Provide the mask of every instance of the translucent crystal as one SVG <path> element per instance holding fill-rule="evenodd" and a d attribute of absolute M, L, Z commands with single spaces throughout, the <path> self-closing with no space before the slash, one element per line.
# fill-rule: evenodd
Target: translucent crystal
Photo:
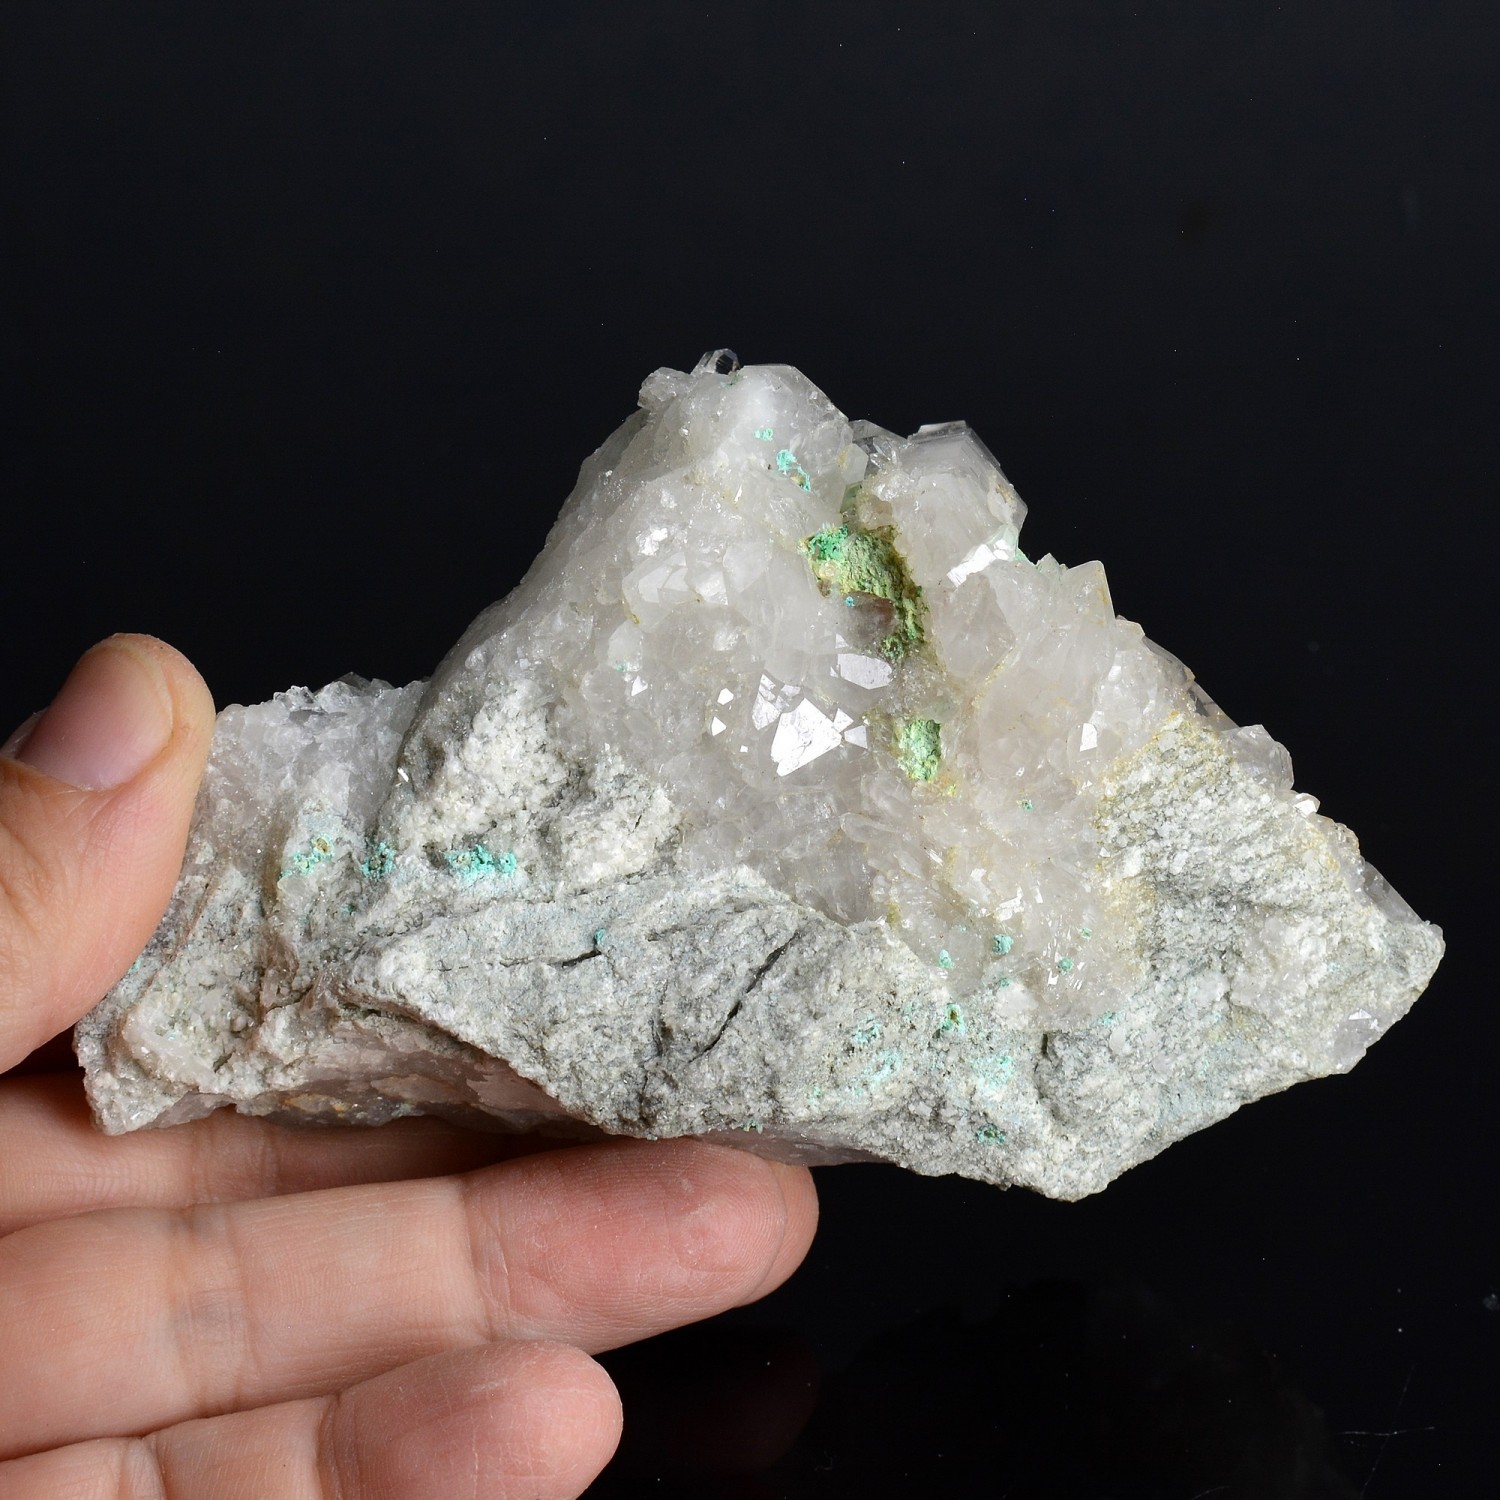
<path fill-rule="evenodd" d="M 79 1031 L 96 1110 L 108 1129 L 186 1117 L 225 1102 L 260 1111 L 367 1120 L 417 1108 L 530 1122 L 551 1112 L 642 1135 L 749 1131 L 756 1149 L 820 1158 L 871 1155 L 1074 1196 L 1260 1093 L 1351 1064 L 1414 1000 L 1437 962 L 1441 942 L 1360 859 L 1353 838 L 1292 791 L 1289 756 L 1262 728 L 1233 726 L 1178 662 L 1114 612 L 1102 566 L 1027 559 L 1018 544 L 1026 509 L 990 454 L 962 422 L 923 427 L 909 439 L 845 417 L 795 369 L 746 366 L 720 350 L 690 372 L 658 371 L 643 385 L 640 410 L 586 463 L 543 553 L 516 593 L 481 615 L 423 691 L 351 683 L 223 715 L 182 890 L 145 962 Z"/>

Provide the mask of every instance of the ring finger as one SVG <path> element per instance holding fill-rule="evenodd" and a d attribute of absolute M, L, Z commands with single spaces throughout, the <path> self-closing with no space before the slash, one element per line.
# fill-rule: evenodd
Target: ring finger
<path fill-rule="evenodd" d="M 511 1343 L 438 1356 L 388 1372 L 336 1395 L 302 1400 L 176 1425 L 142 1438 L 99 1439 L 0 1464 L 0 1491 L 10 1500 L 152 1500 L 262 1500 L 269 1495 L 288 1500 L 484 1500 L 573 1500 L 607 1462 L 619 1437 L 619 1400 L 604 1370 L 577 1350 L 550 1343 Z"/>

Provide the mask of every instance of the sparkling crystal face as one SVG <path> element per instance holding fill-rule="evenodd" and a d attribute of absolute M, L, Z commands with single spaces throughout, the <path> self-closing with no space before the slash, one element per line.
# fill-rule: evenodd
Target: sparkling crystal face
<path fill-rule="evenodd" d="M 709 869 L 741 860 L 799 899 L 844 921 L 882 919 L 962 995 L 984 989 L 1005 1013 L 1069 1020 L 1100 1010 L 1130 980 L 1097 868 L 1095 821 L 1105 766 L 1143 742 L 1172 714 L 1192 710 L 1186 674 L 1114 613 L 1101 567 L 1028 561 L 1017 546 L 1025 507 L 987 450 L 963 422 L 924 427 L 909 439 L 845 417 L 800 372 L 784 367 L 717 368 L 708 359 L 691 373 L 659 371 L 642 388 L 642 412 L 586 465 L 549 551 L 567 561 L 535 580 L 511 648 L 522 671 L 544 662 L 555 675 L 561 730 L 582 745 L 608 743 L 660 783 L 687 820 L 687 854 Z"/>

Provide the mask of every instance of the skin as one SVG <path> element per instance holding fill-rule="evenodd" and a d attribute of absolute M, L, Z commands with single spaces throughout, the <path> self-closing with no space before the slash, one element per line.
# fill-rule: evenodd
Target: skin
<path fill-rule="evenodd" d="M 747 1303 L 777 1287 L 804 1257 L 817 1222 L 809 1174 L 704 1143 L 619 1141 L 575 1147 L 473 1136 L 435 1121 L 408 1120 L 373 1131 L 294 1131 L 232 1114 L 112 1140 L 90 1126 L 78 1073 L 55 1042 L 124 972 L 153 931 L 173 887 L 212 730 L 213 701 L 187 659 L 149 636 L 115 636 L 83 657 L 52 707 L 0 749 L 0 1071 L 0 1208 L 0 1493 L 13 1500 L 460 1500 L 578 1496 L 610 1458 L 621 1431 L 619 1396 L 591 1355 Z"/>

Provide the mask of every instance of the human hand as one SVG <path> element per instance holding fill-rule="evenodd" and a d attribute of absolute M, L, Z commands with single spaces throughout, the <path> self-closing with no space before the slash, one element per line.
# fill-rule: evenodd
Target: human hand
<path fill-rule="evenodd" d="M 810 1175 L 705 1143 L 620 1141 L 563 1148 L 470 1134 L 431 1120 L 406 1120 L 374 1130 L 293 1130 L 225 1112 L 189 1125 L 112 1139 L 93 1131 L 76 1069 L 0 1079 L 0 1494 L 8 1500 L 397 1500 L 575 1497 L 611 1456 L 621 1427 L 617 1394 L 589 1355 L 753 1300 L 781 1284 L 805 1254 L 817 1218 Z M 83 657 L 52 707 L 0 749 L 0 1071 L 68 1028 L 111 986 L 148 940 L 173 888 L 214 720 L 210 695 L 185 657 L 146 636 L 115 636 Z"/>

